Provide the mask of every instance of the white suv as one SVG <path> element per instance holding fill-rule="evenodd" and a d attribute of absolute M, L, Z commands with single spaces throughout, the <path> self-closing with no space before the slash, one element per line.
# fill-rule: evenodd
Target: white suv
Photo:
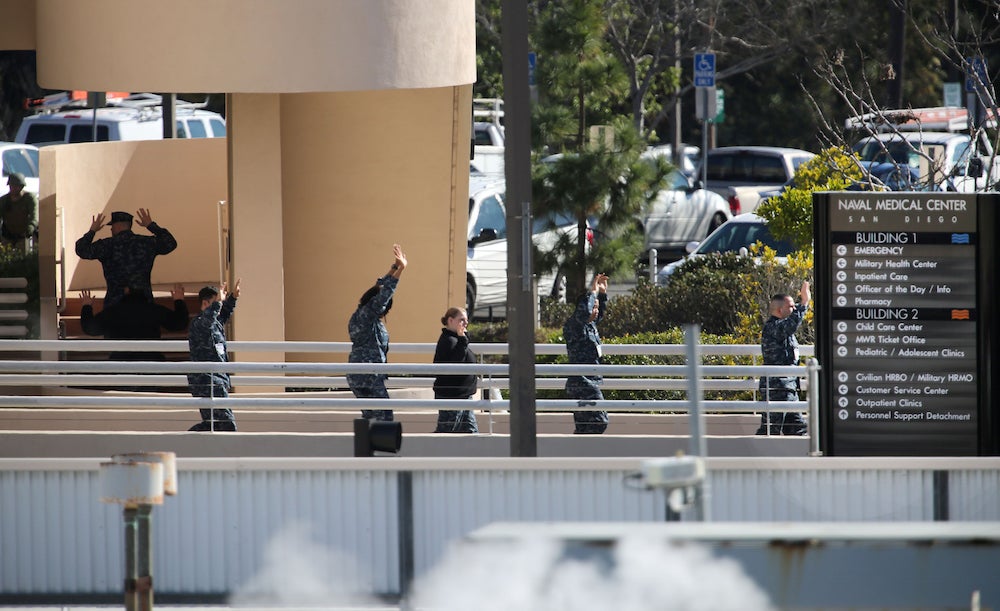
<path fill-rule="evenodd" d="M 481 176 L 472 176 L 470 182 L 468 233 L 466 306 L 470 316 L 477 310 L 505 307 L 507 292 L 507 240 L 505 198 L 505 184 L 502 180 Z M 533 243 L 542 251 L 551 250 L 561 235 L 576 236 L 577 227 L 575 219 L 565 216 L 551 218 L 538 218 L 533 220 Z M 549 272 L 538 277 L 538 295 L 557 295 L 562 288 L 563 273 Z M 592 236 L 588 228 L 588 248 Z"/>
<path fill-rule="evenodd" d="M 153 94 L 136 94 L 103 108 L 71 108 L 24 117 L 15 137 L 16 142 L 41 146 L 56 144 L 101 141 L 122 141 L 159 139 L 163 138 L 162 107 L 158 105 L 159 97 Z M 177 138 L 197 138 L 226 137 L 225 119 L 217 113 L 201 109 L 196 105 L 179 101 L 175 113 Z"/>

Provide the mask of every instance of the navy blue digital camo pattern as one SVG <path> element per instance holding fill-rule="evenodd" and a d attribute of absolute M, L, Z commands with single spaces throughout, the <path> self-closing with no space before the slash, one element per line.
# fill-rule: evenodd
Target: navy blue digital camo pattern
<path fill-rule="evenodd" d="M 761 346 L 764 365 L 792 365 L 799 362 L 799 346 L 795 334 L 802 322 L 807 308 L 802 305 L 796 305 L 788 316 L 783 319 L 771 315 L 762 327 Z M 772 434 L 801 435 L 805 433 L 806 427 L 801 415 L 796 412 L 762 413 L 761 427 L 756 433 L 763 434 L 768 431 Z M 799 401 L 798 390 L 799 386 L 797 377 L 762 376 L 758 385 L 763 399 L 769 401 Z"/>
<path fill-rule="evenodd" d="M 606 310 L 607 294 L 589 292 L 578 300 L 574 311 L 564 324 L 563 331 L 569 362 L 575 364 L 601 364 L 601 341 L 597 325 L 604 317 Z M 603 400 L 603 395 L 600 388 L 602 381 L 601 376 L 568 376 L 565 386 L 567 397 L 584 400 Z M 608 416 L 606 411 L 574 411 L 575 434 L 600 434 L 606 430 L 608 423 Z M 598 317 L 593 321 L 589 321 L 596 301 L 598 305 Z"/>
<path fill-rule="evenodd" d="M 230 295 L 223 301 L 215 301 L 191 321 L 188 336 L 190 357 L 193 362 L 228 362 L 228 355 L 224 325 L 232 314 L 237 302 L 236 298 Z M 187 375 L 190 392 L 197 397 L 227 397 L 231 387 L 230 374 L 221 372 L 214 373 L 191 373 Z M 203 420 L 233 420 L 233 415 L 230 409 L 201 409 Z"/>
<path fill-rule="evenodd" d="M 114 236 L 93 241 L 96 232 L 88 231 L 76 242 L 75 250 L 80 259 L 97 260 L 101 262 L 107 287 L 104 303 L 105 308 L 118 303 L 124 295 L 124 288 L 130 287 L 153 300 L 151 285 L 151 274 L 155 256 L 168 254 L 177 248 L 177 242 L 169 231 L 152 222 L 147 227 L 153 235 L 138 235 L 129 230 L 123 231 Z"/>
<path fill-rule="evenodd" d="M 348 329 L 352 347 L 349 357 L 350 363 L 385 363 L 389 345 L 389 333 L 382 319 L 398 285 L 398 279 L 388 274 L 378 280 L 379 290 L 373 298 L 363 305 L 359 305 L 349 320 Z M 348 374 L 347 379 L 349 386 L 357 398 L 389 398 L 385 385 L 386 374 L 372 374 Z M 362 417 L 379 420 L 393 420 L 392 410 L 362 410 Z"/>

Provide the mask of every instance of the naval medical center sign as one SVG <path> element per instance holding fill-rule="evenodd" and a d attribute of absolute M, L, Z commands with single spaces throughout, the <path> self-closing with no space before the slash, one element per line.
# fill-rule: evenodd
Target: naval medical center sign
<path fill-rule="evenodd" d="M 981 241 L 979 201 L 975 194 L 940 192 L 818 193 L 813 203 L 816 215 L 817 349 L 823 367 L 821 405 L 825 453 L 837 455 L 977 455 L 983 450 L 981 383 L 986 373 L 982 329 L 983 314 L 979 297 Z"/>

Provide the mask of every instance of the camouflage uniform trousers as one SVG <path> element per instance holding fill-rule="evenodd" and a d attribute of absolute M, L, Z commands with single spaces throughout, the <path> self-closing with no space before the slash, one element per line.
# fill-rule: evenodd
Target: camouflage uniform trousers
<path fill-rule="evenodd" d="M 574 427 L 574 434 L 602 434 L 606 431 L 609 421 L 607 411 L 588 410 L 590 411 L 573 411 Z M 603 394 L 598 386 L 589 384 L 582 380 L 574 383 L 579 377 L 573 376 L 567 379 L 566 391 L 569 398 L 579 399 L 579 407 L 585 407 L 595 401 L 604 399 Z"/>
<path fill-rule="evenodd" d="M 802 436 L 807 434 L 808 428 L 800 413 L 795 411 L 783 412 L 774 412 L 766 411 L 761 414 L 761 423 L 755 435 L 783 435 Z M 769 402 L 792 401 L 799 401 L 799 395 L 796 388 L 788 388 L 786 384 L 779 388 L 765 387 L 760 390 L 765 400 Z M 797 385 L 797 380 L 789 379 L 788 382 Z"/>
<path fill-rule="evenodd" d="M 233 432 L 237 430 L 233 412 L 228 408 L 198 408 L 203 421 L 191 427 L 188 431 L 226 431 Z M 216 383 L 211 385 L 191 385 L 192 396 L 207 398 L 224 398 L 229 396 L 228 390 L 223 386 Z"/>
<path fill-rule="evenodd" d="M 354 384 L 350 384 L 351 389 L 356 398 L 386 399 L 390 398 L 383 382 L 379 381 L 376 385 L 369 386 Z M 392 410 L 360 410 L 364 419 L 383 421 L 394 421 L 394 415 Z M 349 383 L 353 376 L 348 376 Z"/>

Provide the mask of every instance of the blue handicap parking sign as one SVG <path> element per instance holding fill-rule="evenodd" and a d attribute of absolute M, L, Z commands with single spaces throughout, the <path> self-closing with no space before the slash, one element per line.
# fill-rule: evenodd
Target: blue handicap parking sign
<path fill-rule="evenodd" d="M 704 53 L 700 54 L 696 54 L 694 58 L 694 83 L 696 87 L 715 87 L 715 77 L 716 71 L 715 64 L 716 57 L 714 53 Z"/>

